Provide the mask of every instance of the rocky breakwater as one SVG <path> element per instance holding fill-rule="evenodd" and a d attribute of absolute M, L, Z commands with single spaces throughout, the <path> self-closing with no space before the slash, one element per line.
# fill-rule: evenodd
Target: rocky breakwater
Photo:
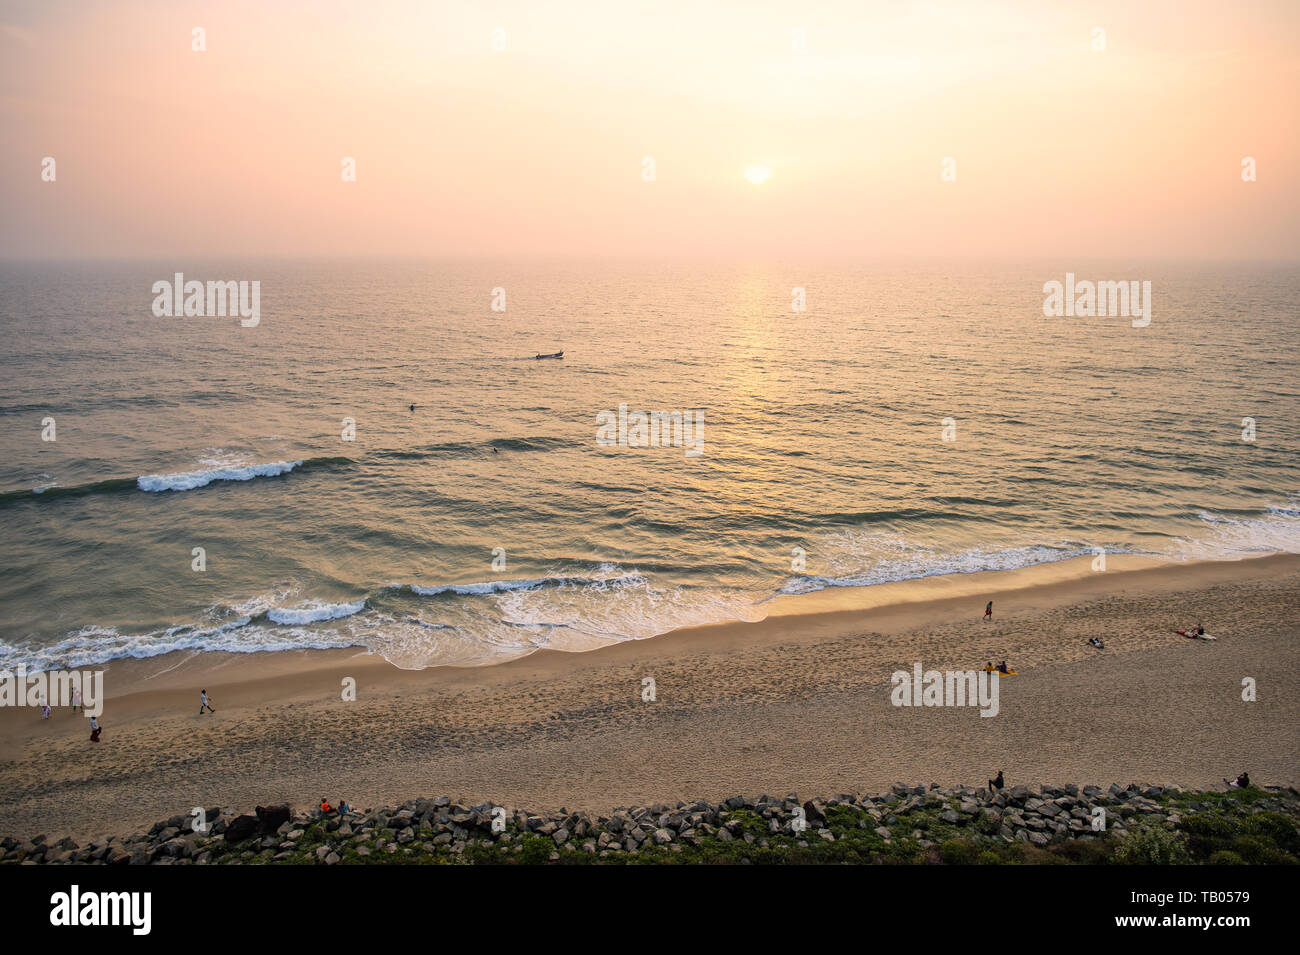
<path fill-rule="evenodd" d="M 176 816 L 157 822 L 148 832 L 80 844 L 69 838 L 0 839 L 0 864 L 66 864 L 141 865 L 405 863 L 409 864 L 782 862 L 877 863 L 1135 862 L 1282 863 L 1300 861 L 1300 793 L 1289 787 L 1256 787 L 1219 793 L 1150 785 L 1011 787 L 1001 790 L 896 783 L 888 793 L 801 800 L 794 794 L 621 808 L 607 815 L 578 811 L 533 812 L 490 804 L 462 805 L 446 797 L 416 799 L 402 805 L 338 814 L 280 806 L 258 807 L 253 813 L 230 813 L 215 807 L 198 816 Z"/>

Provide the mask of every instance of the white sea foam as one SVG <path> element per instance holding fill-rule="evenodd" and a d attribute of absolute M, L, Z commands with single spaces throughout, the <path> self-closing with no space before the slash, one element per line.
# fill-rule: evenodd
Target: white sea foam
<path fill-rule="evenodd" d="M 337 619 L 357 614 L 365 607 L 366 601 L 362 599 L 354 602 L 346 603 L 329 603 L 321 601 L 311 601 L 296 607 L 270 609 L 266 616 L 275 623 L 289 625 L 301 625 Z"/>
<path fill-rule="evenodd" d="M 410 592 L 422 596 L 435 596 L 445 593 L 453 593 L 466 596 L 500 594 L 550 586 L 557 587 L 588 584 L 601 585 L 636 579 L 634 575 L 624 575 L 620 573 L 611 573 L 607 576 L 602 575 L 609 565 L 602 565 L 596 576 L 552 576 L 456 584 L 432 585 L 409 585 Z M 390 585 L 399 588 L 403 585 Z"/>
<path fill-rule="evenodd" d="M 1199 533 L 1175 541 L 1170 545 L 1169 555 L 1181 560 L 1215 560 L 1232 559 L 1276 553 L 1300 553 L 1300 501 L 1292 500 L 1286 504 L 1269 506 L 1263 515 L 1257 517 L 1229 516 L 1202 511 L 1197 515 L 1202 524 Z"/>
<path fill-rule="evenodd" d="M 1017 569 L 1034 565 L 1060 561 L 1092 553 L 1092 548 L 1078 543 L 1063 542 L 1053 545 L 1036 544 L 995 549 L 974 548 L 949 554 L 936 546 L 910 541 L 902 534 L 848 531 L 830 535 L 813 549 L 813 553 L 824 554 L 825 573 L 803 574 L 786 581 L 776 592 L 783 595 L 808 593 L 832 587 L 863 587 L 929 577 Z M 1107 553 L 1124 552 L 1108 548 Z"/>
<path fill-rule="evenodd" d="M 215 481 L 247 481 L 257 477 L 277 476 L 286 473 L 303 464 L 304 460 L 297 460 L 235 466 L 226 466 L 189 472 L 140 476 L 137 480 L 139 490 L 150 492 L 173 491 L 183 491 L 202 487 Z"/>
<path fill-rule="evenodd" d="M 256 653 L 308 649 L 335 649 L 356 645 L 350 635 L 329 631 L 317 632 L 295 628 L 251 625 L 246 617 L 217 627 L 207 628 L 180 626 L 146 634 L 121 634 L 116 629 L 96 626 L 85 627 L 46 647 L 22 647 L 0 641 L 0 670 L 23 664 L 31 671 L 95 666 L 121 659 L 146 659 L 177 651 L 202 652 Z"/>

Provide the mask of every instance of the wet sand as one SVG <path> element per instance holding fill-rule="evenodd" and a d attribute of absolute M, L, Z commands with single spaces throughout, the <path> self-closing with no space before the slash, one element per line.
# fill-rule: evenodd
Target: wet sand
<path fill-rule="evenodd" d="M 971 575 L 873 589 L 865 607 L 843 608 L 863 595 L 830 594 L 787 602 L 763 622 L 696 628 L 580 654 L 544 651 L 498 666 L 405 671 L 373 656 L 349 651 L 181 655 L 107 665 L 103 742 L 90 744 L 85 720 L 61 709 L 45 722 L 34 707 L 0 709 L 0 835 L 125 835 L 197 805 L 242 809 L 279 800 L 307 806 L 326 796 L 366 807 L 434 794 L 527 808 L 608 810 L 617 806 L 758 793 L 818 795 L 884 790 L 894 781 L 980 784 L 1002 768 L 1010 784 L 1148 782 L 1205 787 L 1247 769 L 1257 783 L 1297 784 L 1300 745 L 1300 555 L 1241 561 L 1148 567 L 1125 563 L 1083 577 L 1063 569 Z M 901 708 L 889 704 L 890 675 L 898 669 L 967 669 L 1005 658 L 1021 673 L 1001 681 L 1000 714 L 983 719 L 975 708 Z M 1219 641 L 1188 641 L 1171 631 L 1201 620 Z M 210 692 L 218 713 L 197 716 L 199 688 Z M 1240 699 L 1245 676 L 1257 681 L 1258 701 Z M 996 600 L 994 621 L 980 621 L 986 594 Z M 343 680 L 356 680 L 357 700 L 342 700 Z M 655 680 L 655 701 L 642 700 L 644 678 Z M 1106 639 L 1105 652 L 1084 643 L 1093 634 Z"/>

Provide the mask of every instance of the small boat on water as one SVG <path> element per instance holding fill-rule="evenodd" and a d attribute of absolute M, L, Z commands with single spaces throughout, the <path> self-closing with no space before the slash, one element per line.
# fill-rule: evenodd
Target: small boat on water
<path fill-rule="evenodd" d="M 539 354 L 535 356 L 535 360 L 550 359 L 562 359 L 564 352 L 561 351 L 553 354 Z"/>

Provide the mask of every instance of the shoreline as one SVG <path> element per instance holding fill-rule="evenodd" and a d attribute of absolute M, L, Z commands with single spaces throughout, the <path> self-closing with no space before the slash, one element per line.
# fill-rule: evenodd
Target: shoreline
<path fill-rule="evenodd" d="M 659 646 L 663 652 L 715 641 L 725 647 L 767 638 L 779 630 L 783 639 L 801 639 L 800 634 L 816 635 L 859 624 L 881 632 L 897 632 L 931 622 L 945 623 L 960 615 L 980 617 L 980 604 L 987 598 L 995 600 L 995 625 L 1002 619 L 997 601 L 1014 601 L 1018 609 L 1046 609 L 1065 600 L 1139 587 L 1155 592 L 1198 584 L 1245 579 L 1280 568 L 1300 569 L 1300 554 L 1272 554 L 1233 560 L 1175 563 L 1125 555 L 1109 556 L 1106 572 L 1091 572 L 1089 555 L 1013 569 L 929 576 L 860 587 L 835 587 L 803 594 L 773 596 L 768 616 L 756 621 L 730 620 L 675 629 L 644 639 L 622 641 L 580 651 L 543 647 L 519 656 L 489 662 L 404 669 L 365 647 L 264 651 L 241 653 L 226 651 L 173 651 L 151 658 L 125 658 L 76 669 L 104 670 L 107 700 L 190 688 L 196 696 L 202 686 L 227 688 L 289 677 L 363 669 L 388 672 L 393 682 L 406 683 L 401 674 L 430 674 L 451 671 L 487 671 L 546 661 L 545 670 L 553 669 L 550 658 L 614 657 L 621 648 Z"/>
<path fill-rule="evenodd" d="M 270 800 L 312 805 L 325 792 L 362 806 L 399 802 L 411 792 L 446 791 L 505 804 L 589 809 L 766 791 L 853 792 L 910 778 L 974 784 L 1005 766 L 1009 780 L 1089 783 L 1128 778 L 1202 788 L 1248 767 L 1258 783 L 1295 785 L 1300 709 L 1280 691 L 1300 679 L 1300 554 L 1114 570 L 1079 578 L 1000 571 L 1001 581 L 981 575 L 926 586 L 908 591 L 923 598 L 870 608 L 772 614 L 762 621 L 693 628 L 578 653 L 545 649 L 499 665 L 402 670 L 362 650 L 179 655 L 105 665 L 104 742 L 89 744 L 82 718 L 60 710 L 47 722 L 29 707 L 0 710 L 0 816 L 9 835 L 64 830 L 78 836 L 112 834 L 201 804 L 244 805 Z M 926 667 L 968 669 L 1005 657 L 1023 676 L 1003 681 L 1003 715 L 983 720 L 972 710 L 893 708 L 888 703 L 889 674 L 920 660 Z M 1170 632 L 1199 620 L 1221 639 L 1214 645 L 1188 641 Z M 1258 703 L 1237 702 L 1243 673 L 1259 681 Z M 984 601 L 967 594 L 977 584 L 995 600 L 993 623 L 980 621 Z M 212 694 L 217 714 L 197 717 L 199 687 Z M 341 701 L 343 678 L 356 680 L 357 701 Z M 656 702 L 640 699 L 646 676 L 656 680 Z M 1108 648 L 1100 654 L 1083 641 L 1098 632 Z"/>

